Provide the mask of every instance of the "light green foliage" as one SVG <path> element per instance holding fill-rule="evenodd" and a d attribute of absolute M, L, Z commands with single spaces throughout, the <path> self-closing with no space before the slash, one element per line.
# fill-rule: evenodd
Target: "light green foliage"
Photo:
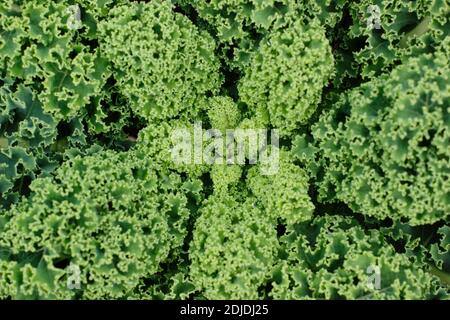
<path fill-rule="evenodd" d="M 212 98 L 208 101 L 209 104 L 207 109 L 208 111 L 208 117 L 210 122 L 211 128 L 221 130 L 224 134 L 227 129 L 232 129 L 236 128 L 240 121 L 241 115 L 240 111 L 238 107 L 230 97 L 219 96 Z"/>
<path fill-rule="evenodd" d="M 1 215 L 2 248 L 1 265 L 1 288 L 6 288 L 3 297 L 10 295 L 14 298 L 70 298 L 76 296 L 89 299 L 126 297 L 142 279 L 158 271 L 160 263 L 168 257 L 169 251 L 182 245 L 186 229 L 185 223 L 190 211 L 186 209 L 187 199 L 181 188 L 182 182 L 178 175 L 152 167 L 150 162 L 137 156 L 106 151 L 84 158 L 76 157 L 59 168 L 54 178 L 43 178 L 33 181 L 30 201 L 24 201 Z M 67 273 L 62 267 L 70 264 L 78 265 L 80 269 L 81 289 L 71 291 L 66 286 Z"/>
<path fill-rule="evenodd" d="M 101 52 L 113 63 L 117 80 L 122 92 L 129 100 L 133 109 L 141 116 L 153 121 L 174 117 L 183 111 L 194 115 L 198 108 L 199 98 L 217 91 L 220 82 L 218 70 L 219 64 L 214 54 L 215 42 L 206 32 L 198 30 L 186 17 L 172 11 L 172 7 L 167 1 L 153 1 L 149 3 L 134 3 L 116 7 L 110 11 L 108 19 L 98 25 L 101 38 Z"/>
<path fill-rule="evenodd" d="M 152 0 L 0 0 L 0 299 L 186 299 L 450 299 L 449 239 L 450 187 L 450 69 L 449 4 L 448 0 L 406 1 L 380 0 Z M 370 5 L 380 9 L 380 29 L 368 26 Z M 381 286 L 377 289 L 374 274 L 379 266 Z"/>
<path fill-rule="evenodd" d="M 367 0 L 363 1 L 355 1 L 350 4 L 350 13 L 353 20 L 349 33 L 350 38 L 365 38 L 365 47 L 355 53 L 356 61 L 362 65 L 362 77 L 373 77 L 390 68 L 405 57 L 432 50 L 444 39 L 448 36 L 450 28 L 449 22 L 450 14 L 449 2 L 445 0 L 438 0 L 422 1 Z M 367 20 L 370 16 L 366 9 L 371 5 L 377 5 L 380 9 L 381 29 L 371 29 L 367 27 Z"/>
<path fill-rule="evenodd" d="M 191 261 L 190 276 L 196 287 L 201 290 L 203 295 L 209 299 L 255 299 L 259 297 L 258 290 L 265 282 L 269 275 L 271 267 L 274 262 L 278 244 L 273 220 L 260 209 L 257 204 L 257 199 L 250 197 L 243 202 L 238 202 L 228 195 L 218 196 L 213 195 L 209 198 L 200 211 L 200 215 L 194 227 L 194 235 L 189 250 L 189 256 Z"/>
<path fill-rule="evenodd" d="M 177 269 L 184 270 L 174 274 L 171 274 L 169 270 L 163 275 L 155 275 L 151 278 L 154 278 L 156 283 L 151 286 L 146 285 L 138 286 L 137 289 L 137 293 L 129 297 L 130 299 L 163 300 L 183 300 L 187 299 L 197 291 L 193 283 L 187 279 L 186 271 L 181 266 Z"/>
<path fill-rule="evenodd" d="M 427 273 L 405 255 L 396 253 L 394 248 L 384 239 L 381 233 L 376 230 L 365 230 L 353 219 L 340 216 L 331 216 L 327 215 L 315 218 L 311 223 L 303 223 L 295 225 L 294 230 L 283 237 L 281 241 L 286 258 L 282 260 L 273 274 L 273 288 L 270 294 L 274 299 L 303 299 L 307 298 L 320 299 L 420 299 L 437 292 L 436 278 Z M 376 287 L 375 277 L 377 273 L 380 278 L 380 287 Z"/>
<path fill-rule="evenodd" d="M 211 128 L 220 131 L 224 140 L 224 152 L 226 156 L 226 138 L 227 130 L 232 130 L 239 126 L 240 123 L 241 113 L 236 103 L 231 98 L 220 96 L 219 97 L 215 97 L 209 100 L 209 105 L 208 116 Z M 222 192 L 226 193 L 228 192 L 239 183 L 242 175 L 242 167 L 238 165 L 228 165 L 226 163 L 219 165 L 215 165 L 212 167 L 210 172 L 215 192 L 219 193 Z"/>
<path fill-rule="evenodd" d="M 215 192 L 219 193 L 222 192 L 226 193 L 231 191 L 239 182 L 242 176 L 242 167 L 238 165 L 229 165 L 223 164 L 225 165 L 217 165 L 213 166 L 210 173 L 214 188 Z"/>
<path fill-rule="evenodd" d="M 153 159 L 153 161 L 160 164 L 171 168 L 179 172 L 187 172 L 192 176 L 199 176 L 208 171 L 208 170 L 211 167 L 203 162 L 202 153 L 200 152 L 200 157 L 198 161 L 194 158 L 195 154 L 195 142 L 199 143 L 204 141 L 203 135 L 204 131 L 195 131 L 196 125 L 201 123 L 192 124 L 185 120 L 170 120 L 159 124 L 158 126 L 149 126 L 142 130 L 139 135 L 138 144 L 136 147 L 140 152 Z M 185 159 L 182 153 L 176 151 L 175 147 L 180 144 L 183 145 L 182 150 L 188 150 L 189 154 Z M 195 132 L 200 132 L 201 136 L 197 139 Z M 175 131 L 180 133 L 177 135 L 173 135 Z"/>
<path fill-rule="evenodd" d="M 0 63 L 7 71 L 6 76 L 17 83 L 24 83 L 36 92 L 36 97 L 41 103 L 44 111 L 53 116 L 56 122 L 63 120 L 67 122 L 85 120 L 89 130 L 95 133 L 112 133 L 119 136 L 131 115 L 129 108 L 125 105 L 115 89 L 110 83 L 114 82 L 110 69 L 110 63 L 99 51 L 97 45 L 97 23 L 106 9 L 96 1 L 88 0 L 80 1 L 79 7 L 81 14 L 80 29 L 70 29 L 72 14 L 68 10 L 73 2 L 67 1 L 50 2 L 42 0 L 24 1 L 7 0 L 0 7 Z"/>
<path fill-rule="evenodd" d="M 286 1 L 282 2 L 276 1 L 235 0 L 217 1 L 219 0 L 207 1 L 195 0 L 190 3 L 198 10 L 200 16 L 214 26 L 220 39 L 224 41 L 231 41 L 237 39 L 242 39 L 249 36 L 248 31 L 249 27 L 255 27 L 259 31 L 266 31 L 275 26 L 286 24 L 286 17 L 294 14 L 294 11 L 298 5 L 293 1 Z"/>
<path fill-rule="evenodd" d="M 333 72 L 333 59 L 330 46 L 325 36 L 325 31 L 316 19 L 304 24 L 300 20 L 288 28 L 273 32 L 267 38 L 263 40 L 259 50 L 255 52 L 252 61 L 244 71 L 244 75 L 239 84 L 239 91 L 240 97 L 252 110 L 261 109 L 269 114 L 270 124 L 274 127 L 279 129 L 281 133 L 287 135 L 299 126 L 306 123 L 315 111 L 321 99 L 322 90 L 326 85 Z"/>
<path fill-rule="evenodd" d="M 251 168 L 247 178 L 247 184 L 257 199 L 262 202 L 266 211 L 266 214 L 274 218 L 280 218 L 288 225 L 292 225 L 298 222 L 307 221 L 311 219 L 314 210 L 314 206 L 308 194 L 309 188 L 308 177 L 304 170 L 292 163 L 289 158 L 290 154 L 282 150 L 280 157 L 279 172 L 275 175 L 261 175 L 258 167 Z"/>
<path fill-rule="evenodd" d="M 313 126 L 313 143 L 309 143 L 303 138 L 298 139 L 293 152 L 302 159 L 307 159 L 308 167 L 311 173 L 317 176 L 320 197 L 328 202 L 336 198 L 349 204 L 353 210 L 381 219 L 388 217 L 395 219 L 406 218 L 413 225 L 432 223 L 447 218 L 450 211 L 450 135 L 448 102 L 450 98 L 448 54 L 439 51 L 434 56 L 430 54 L 411 59 L 405 64 L 395 69 L 392 73 L 373 80 L 342 95 L 335 108 L 323 114 L 319 122 Z"/>
<path fill-rule="evenodd" d="M 437 268 L 446 272 L 445 278 L 446 283 L 450 285 L 450 278 L 447 273 L 450 273 L 450 227 L 447 225 L 442 227 L 438 230 L 438 234 L 439 234 L 441 238 L 439 242 L 432 245 L 430 251 Z"/>
<path fill-rule="evenodd" d="M 95 22 L 92 28 L 95 29 L 91 31 L 96 32 L 96 26 L 97 22 L 107 17 L 109 11 L 115 6 L 124 4 L 128 4 L 130 2 L 127 0 L 78 0 L 73 2 L 77 3 L 82 9 L 82 17 L 84 14 L 86 22 L 89 26 L 89 23 Z"/>
<path fill-rule="evenodd" d="M 51 116 L 43 112 L 41 103 L 32 95 L 36 94 L 28 87 L 22 85 L 18 86 L 14 93 L 11 88 L 11 80 L 5 79 L 5 83 L 0 88 L 0 106 L 2 107 L 0 117 L 0 137 L 1 141 L 0 148 L 1 151 L 0 156 L 0 192 L 4 194 L 13 188 L 18 181 L 28 175 L 32 175 L 34 170 L 39 166 L 44 171 L 51 171 L 56 164 L 54 161 L 47 156 L 51 146 L 55 141 L 57 136 L 56 123 Z"/>
<path fill-rule="evenodd" d="M 89 100 L 101 95 L 101 90 L 109 74 L 107 61 L 99 55 L 98 50 L 93 50 L 76 39 L 77 35 L 75 30 L 70 30 L 67 25 L 68 16 L 66 2 L 57 3 L 44 1 L 29 1 L 19 4 L 13 4 L 13 0 L 8 2 L 0 7 L 0 26 L 3 31 L 0 40 L 0 65 L 5 65 L 9 71 L 9 75 L 20 79 L 29 84 L 40 82 L 42 90 L 39 96 L 43 103 L 45 112 L 51 112 L 57 119 L 68 119 L 84 112 L 83 108 L 92 101 Z"/>
<path fill-rule="evenodd" d="M 241 68 L 250 64 L 252 52 L 256 50 L 261 39 L 272 32 L 282 29 L 296 21 L 300 21 L 315 18 L 328 28 L 332 29 L 342 16 L 345 0 L 333 1 L 329 0 L 321 1 L 309 1 L 287 0 L 283 1 L 269 0 L 262 1 L 258 0 L 216 0 L 210 1 L 196 0 L 192 1 L 176 0 L 174 2 L 192 6 L 197 10 L 199 16 L 211 26 L 212 32 L 216 34 L 224 49 L 224 60 L 232 67 Z M 229 58 L 227 52 L 231 52 L 232 59 Z"/>
<path fill-rule="evenodd" d="M 177 1 L 183 3 L 188 3 L 198 10 L 200 16 L 215 27 L 219 38 L 223 41 L 229 41 L 237 39 L 241 39 L 249 36 L 249 29 L 254 28 L 260 33 L 270 31 L 282 27 L 296 19 L 300 18 L 317 17 L 325 25 L 332 27 L 342 15 L 342 7 L 346 1 L 295 1 L 291 0 L 283 1 L 279 1 L 271 0 L 267 1 L 251 0 L 228 0 L 222 1 L 218 0 L 208 1 L 195 0 L 193 1 Z"/>
<path fill-rule="evenodd" d="M 36 91 L 30 86 L 15 83 L 11 78 L 0 79 L 0 191 L 1 195 L 0 202 L 0 207 L 7 207 L 18 200 L 21 194 L 26 193 L 28 181 L 33 180 L 36 176 L 49 174 L 57 167 L 64 156 L 64 148 L 69 147 L 80 147 L 86 144 L 85 134 L 80 130 L 81 124 L 76 119 L 65 125 L 72 133 L 71 137 L 58 130 L 58 121 L 44 111 L 42 103 L 38 100 Z"/>

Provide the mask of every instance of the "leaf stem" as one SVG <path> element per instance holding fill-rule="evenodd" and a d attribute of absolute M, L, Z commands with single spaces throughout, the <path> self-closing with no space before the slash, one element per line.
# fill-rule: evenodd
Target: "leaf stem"
<path fill-rule="evenodd" d="M 431 20 L 432 19 L 428 16 L 427 16 L 413 29 L 407 33 L 403 36 L 399 43 L 399 47 L 402 48 L 406 48 L 408 45 L 409 40 L 413 37 L 418 37 L 425 33 L 428 29 L 429 24 Z"/>

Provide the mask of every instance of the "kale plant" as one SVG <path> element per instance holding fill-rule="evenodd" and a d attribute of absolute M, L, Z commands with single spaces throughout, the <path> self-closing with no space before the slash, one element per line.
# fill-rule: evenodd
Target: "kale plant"
<path fill-rule="evenodd" d="M 344 0 L 146 0 L 1 0 L 0 5 L 0 299 L 450 299 L 450 9 L 448 1 Z"/>

